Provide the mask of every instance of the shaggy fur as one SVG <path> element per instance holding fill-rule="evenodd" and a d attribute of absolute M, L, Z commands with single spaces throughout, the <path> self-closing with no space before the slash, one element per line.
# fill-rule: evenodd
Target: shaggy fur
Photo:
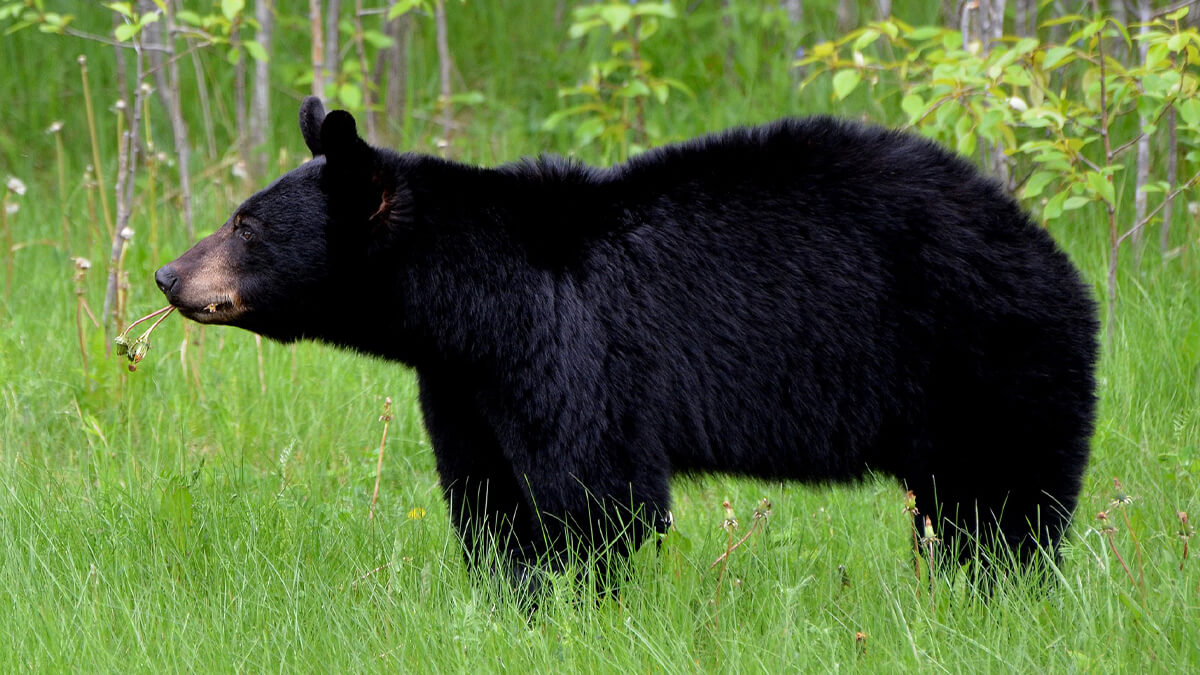
<path fill-rule="evenodd" d="M 672 474 L 713 471 L 772 479 L 845 482 L 878 471 L 901 479 L 950 542 L 999 539 L 1027 562 L 1040 544 L 1054 549 L 1076 504 L 1093 428 L 1097 321 L 1094 301 L 1069 260 L 999 187 L 966 162 L 915 136 L 823 117 L 785 120 L 663 147 L 606 170 L 546 157 L 488 169 L 369 147 L 357 137 L 353 118 L 308 98 L 301 109 L 301 129 L 315 158 L 244 202 L 225 226 L 156 275 L 170 301 L 196 320 L 241 326 L 278 340 L 316 339 L 410 364 L 419 375 L 421 404 L 451 515 L 469 554 L 497 548 L 517 565 L 560 553 L 627 552 L 665 519 Z M 239 280 L 221 298 L 206 278 Z"/>

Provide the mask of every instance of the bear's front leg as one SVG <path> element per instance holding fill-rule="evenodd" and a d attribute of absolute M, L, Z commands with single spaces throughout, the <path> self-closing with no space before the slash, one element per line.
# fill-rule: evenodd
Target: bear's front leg
<path fill-rule="evenodd" d="M 518 576 L 513 570 L 519 562 L 531 556 L 529 549 L 535 535 L 529 525 L 533 516 L 523 491 L 516 481 L 511 464 L 502 451 L 492 430 L 478 411 L 474 393 L 460 378 L 420 373 L 420 398 L 426 427 L 432 442 L 443 493 L 448 505 L 450 518 L 461 540 L 467 565 L 477 570 L 490 570 L 494 576 L 499 562 L 504 577 L 511 582 Z"/>
<path fill-rule="evenodd" d="M 533 533 L 532 546 L 522 549 L 522 563 L 557 572 L 568 566 L 591 568 L 600 584 L 606 588 L 619 581 L 625 560 L 653 531 L 664 531 L 668 522 L 669 494 L 669 472 L 665 462 L 657 460 L 647 446 L 599 434 L 590 438 L 585 430 L 604 426 L 588 424 L 583 432 L 560 417 L 557 425 L 529 425 L 510 418 L 496 433 L 533 511 L 529 526 Z"/>

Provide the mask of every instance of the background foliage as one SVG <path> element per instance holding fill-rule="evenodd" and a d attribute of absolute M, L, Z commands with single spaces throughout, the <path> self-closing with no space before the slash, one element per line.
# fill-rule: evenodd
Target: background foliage
<path fill-rule="evenodd" d="M 69 3 L 52 0 L 0 0 L 0 90 L 7 104 L 0 128 L 0 229 L 5 281 L 0 317 L 0 670 L 326 669 L 383 666 L 409 669 L 800 670 L 932 668 L 948 670 L 1197 670 L 1200 570 L 1188 547 L 1200 488 L 1200 244 L 1196 5 L 1188 2 L 856 2 L 843 0 L 764 2 L 366 1 Z M 961 579 L 928 583 L 914 558 L 903 490 L 887 479 L 833 488 L 707 477 L 676 483 L 675 528 L 661 548 L 645 547 L 619 599 L 582 602 L 566 579 L 533 620 L 465 574 L 442 504 L 410 374 L 401 367 L 317 346 L 260 344 L 250 334 L 165 320 L 137 374 L 105 355 L 110 336 L 161 302 L 152 271 L 222 223 L 234 205 L 306 156 L 294 122 L 299 99 L 314 90 L 354 112 L 375 142 L 487 165 L 549 150 L 607 164 L 649 146 L 786 115 L 832 113 L 917 129 L 971 156 L 1006 183 L 1067 249 L 1109 307 L 1094 458 L 1055 590 L 1038 594 L 1014 579 L 983 605 L 965 593 Z M 383 425 L 378 418 L 388 396 L 394 402 L 376 508 L 369 519 Z"/>

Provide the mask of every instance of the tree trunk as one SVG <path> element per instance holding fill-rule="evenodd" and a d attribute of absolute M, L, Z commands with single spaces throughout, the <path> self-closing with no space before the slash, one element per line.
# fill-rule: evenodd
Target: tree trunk
<path fill-rule="evenodd" d="M 387 79 L 385 93 L 384 118 L 390 122 L 388 126 L 395 125 L 402 129 L 406 118 L 406 95 L 408 72 L 408 39 L 411 22 L 411 14 L 407 12 L 388 24 L 387 33 L 394 43 L 388 50 L 381 50 L 381 58 L 387 57 Z M 382 73 L 384 69 L 379 67 L 378 72 Z"/>
<path fill-rule="evenodd" d="M 783 0 L 782 5 L 788 18 L 789 22 L 792 26 L 799 26 L 803 20 L 803 8 L 801 0 Z M 890 6 L 890 0 L 887 0 L 887 1 Z"/>
<path fill-rule="evenodd" d="M 329 0 L 325 16 L 325 36 L 324 71 L 326 80 L 338 81 L 341 70 L 340 37 L 339 23 L 341 14 L 341 0 Z"/>
<path fill-rule="evenodd" d="M 327 74 L 325 70 L 325 55 L 322 26 L 321 0 L 309 0 L 309 27 L 311 38 L 311 45 L 310 58 L 312 70 L 312 81 L 311 94 L 321 98 L 325 97 L 325 86 L 327 79 Z"/>
<path fill-rule="evenodd" d="M 1036 0 L 1017 0 L 1014 10 L 1014 34 L 1019 37 L 1032 37 L 1036 36 L 1037 28 L 1037 5 Z"/>
<path fill-rule="evenodd" d="M 990 53 L 991 45 L 1003 38 L 1004 20 L 1006 0 L 979 0 L 978 11 L 979 37 L 984 53 Z"/>
<path fill-rule="evenodd" d="M 163 19 L 147 25 L 143 30 L 144 36 L 161 49 L 148 49 L 146 53 L 159 97 L 170 119 L 178 172 L 179 184 L 186 235 L 190 241 L 194 236 L 190 188 L 190 169 L 189 164 L 190 152 L 187 128 L 181 111 L 178 66 L 175 45 L 175 0 L 169 0 L 163 3 Z M 152 11 L 156 5 L 152 0 L 141 0 L 138 8 L 141 13 Z"/>
<path fill-rule="evenodd" d="M 557 0 L 553 14 L 554 24 L 557 33 L 561 28 L 566 17 L 567 9 L 565 0 Z"/>
<path fill-rule="evenodd" d="M 157 49 L 148 49 L 145 54 L 148 64 L 148 72 L 154 76 L 155 87 L 164 107 L 169 109 L 169 103 L 170 91 L 167 79 L 164 58 L 164 51 Z M 164 15 L 163 19 L 147 24 L 142 30 L 143 44 L 166 46 L 166 23 Z M 156 6 L 152 0 L 138 0 L 136 10 L 138 16 L 155 10 Z"/>
<path fill-rule="evenodd" d="M 963 2 L 959 10 L 958 20 L 961 37 L 961 45 L 964 51 L 968 49 L 971 41 L 972 33 L 971 27 L 972 23 L 971 19 L 972 11 L 977 11 L 977 7 L 967 2 Z"/>
<path fill-rule="evenodd" d="M 990 34 L 988 35 L 990 52 L 990 45 L 998 42 L 1004 37 L 1004 22 L 1007 0 L 990 0 L 990 15 L 989 22 Z"/>
<path fill-rule="evenodd" d="M 246 61 L 248 57 L 241 48 L 241 41 L 242 15 L 238 14 L 234 19 L 230 35 L 230 49 L 237 54 L 237 60 L 234 66 L 234 114 L 236 126 L 236 137 L 235 146 L 237 150 L 239 159 L 238 164 L 235 168 L 235 175 L 240 174 L 240 178 L 244 181 L 248 181 L 249 154 L 246 147 L 248 136 L 246 89 Z"/>
<path fill-rule="evenodd" d="M 837 25 L 839 34 L 843 34 L 853 29 L 856 17 L 856 3 L 852 0 L 839 0 L 836 11 L 837 19 Z"/>
<path fill-rule="evenodd" d="M 116 77 L 118 93 L 117 99 L 131 100 L 128 78 L 128 70 L 124 46 L 116 46 L 115 51 Z M 130 110 L 126 108 L 116 112 L 124 118 L 125 127 L 129 128 L 131 121 Z M 114 29 L 123 21 L 117 12 L 112 12 L 112 21 Z"/>
<path fill-rule="evenodd" d="M 121 264 L 125 247 L 133 232 L 128 230 L 135 191 L 134 187 L 139 155 L 139 145 L 137 139 L 144 99 L 150 88 L 141 86 L 144 76 L 144 61 L 141 46 L 141 36 L 135 35 L 133 39 L 135 66 L 134 98 L 131 105 L 127 107 L 130 115 L 130 124 L 124 131 L 118 159 L 118 173 L 115 189 L 117 216 L 111 244 L 107 281 L 103 309 L 103 318 L 106 331 L 106 350 L 111 348 L 114 334 L 120 330 L 121 318 L 117 309 L 118 284 L 121 277 Z"/>
<path fill-rule="evenodd" d="M 1136 150 L 1136 166 L 1134 231 L 1132 237 L 1132 245 L 1134 250 L 1135 268 L 1140 268 L 1144 229 L 1141 225 L 1147 210 L 1147 194 L 1145 189 L 1150 173 L 1150 135 L 1143 133 L 1138 140 Z M 1137 9 L 1140 26 L 1138 32 L 1141 37 L 1148 34 L 1153 11 L 1151 0 L 1139 0 Z M 1138 48 L 1140 61 L 1144 64 L 1148 53 L 1148 43 L 1143 40 L 1139 42 Z M 1143 130 L 1151 121 L 1139 115 L 1139 131 Z"/>
<path fill-rule="evenodd" d="M 892 8 L 892 0 L 878 0 L 878 15 L 881 20 L 885 20 L 891 18 Z"/>
<path fill-rule="evenodd" d="M 445 5 L 444 0 L 436 0 L 435 8 L 436 38 L 439 66 L 441 93 L 440 97 L 443 153 L 445 155 L 449 147 L 451 129 L 453 122 L 451 100 L 451 58 L 449 53 Z"/>
<path fill-rule="evenodd" d="M 1112 0 L 1109 4 L 1111 18 L 1116 22 L 1125 26 L 1129 24 L 1127 7 L 1124 0 Z M 1125 54 L 1124 40 L 1113 40 L 1112 45 L 1111 54 L 1116 60 L 1123 61 Z M 1137 0 L 1139 5 L 1138 10 L 1140 15 L 1140 5 L 1144 4 L 1144 0 Z"/>
<path fill-rule="evenodd" d="M 186 234 L 189 241 L 194 240 L 194 226 L 192 202 L 190 187 L 190 149 L 188 128 L 182 112 L 178 56 L 175 46 L 175 22 L 176 0 L 168 0 L 165 4 L 166 10 L 164 43 L 167 50 L 166 85 L 161 94 L 165 100 L 171 121 L 174 146 L 176 157 L 180 191 Z"/>
<path fill-rule="evenodd" d="M 372 106 L 371 87 L 373 80 L 372 74 L 369 68 L 366 53 L 362 17 L 363 11 L 362 0 L 355 0 L 354 7 L 354 41 L 360 68 L 360 81 L 362 102 L 364 113 L 367 141 L 371 144 L 378 144 L 375 113 Z"/>
<path fill-rule="evenodd" d="M 259 26 L 256 39 L 268 56 L 268 60 L 254 62 L 254 85 L 251 97 L 248 144 L 251 154 L 250 173 L 256 182 L 265 177 L 268 166 L 267 139 L 266 135 L 270 117 L 270 64 L 269 60 L 271 51 L 273 22 L 274 17 L 272 0 L 257 0 L 255 7 L 255 18 Z"/>

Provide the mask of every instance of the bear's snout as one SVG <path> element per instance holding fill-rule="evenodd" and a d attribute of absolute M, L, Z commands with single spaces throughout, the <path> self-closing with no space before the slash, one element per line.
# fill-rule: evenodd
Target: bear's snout
<path fill-rule="evenodd" d="M 169 300 L 173 300 L 172 293 L 179 281 L 179 277 L 172 264 L 167 264 L 158 270 L 155 275 L 155 280 L 157 285 L 160 290 Z"/>

